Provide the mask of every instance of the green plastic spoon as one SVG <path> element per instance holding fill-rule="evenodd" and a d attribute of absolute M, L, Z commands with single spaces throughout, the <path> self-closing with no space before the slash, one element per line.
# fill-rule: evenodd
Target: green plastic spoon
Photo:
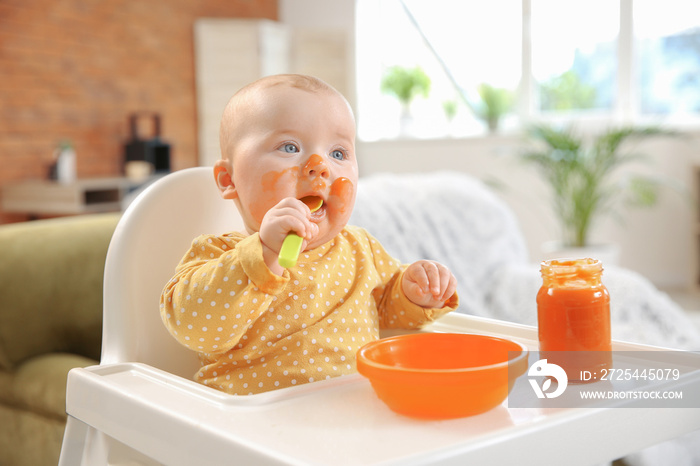
<path fill-rule="evenodd" d="M 285 268 L 289 268 L 296 265 L 301 249 L 303 241 L 303 238 L 294 233 L 289 233 L 284 240 L 278 256 L 278 263 Z M 308 196 L 301 199 L 299 199 L 307 205 L 312 213 L 318 210 L 323 205 L 323 201 L 320 197 L 314 196 Z"/>

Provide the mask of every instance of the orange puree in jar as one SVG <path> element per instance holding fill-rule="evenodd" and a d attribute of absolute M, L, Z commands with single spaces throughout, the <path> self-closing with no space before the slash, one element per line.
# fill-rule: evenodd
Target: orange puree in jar
<path fill-rule="evenodd" d="M 548 362 L 560 365 L 566 372 L 570 382 L 581 382 L 587 379 L 591 380 L 590 375 L 612 366 L 610 315 L 610 300 L 608 292 L 601 280 L 603 267 L 600 261 L 592 259 L 580 259 L 576 260 L 557 260 L 541 262 L 541 271 L 543 283 L 537 295 L 538 317 L 538 329 L 541 358 L 547 358 Z"/>

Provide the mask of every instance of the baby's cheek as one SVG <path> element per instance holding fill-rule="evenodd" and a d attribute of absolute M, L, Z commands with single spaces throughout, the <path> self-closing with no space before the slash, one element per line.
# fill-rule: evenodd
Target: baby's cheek
<path fill-rule="evenodd" d="M 274 197 L 268 193 L 264 192 L 253 192 L 249 193 L 247 206 L 250 217 L 259 225 L 267 212 L 271 208 L 275 205 Z"/>
<path fill-rule="evenodd" d="M 251 207 L 250 212 L 250 214 L 253 219 L 257 224 L 257 225 L 261 225 L 264 217 L 267 212 L 270 209 L 266 208 L 265 208 L 261 205 L 256 204 L 256 205 Z"/>
<path fill-rule="evenodd" d="M 355 188 L 352 182 L 347 178 L 342 177 L 335 180 L 331 185 L 330 192 L 331 201 L 329 208 L 332 213 L 343 216 L 349 216 L 353 209 L 355 194 Z"/>
<path fill-rule="evenodd" d="M 250 200 L 249 207 L 251 216 L 260 224 L 266 213 L 283 199 L 288 197 L 289 187 L 296 185 L 297 179 L 296 171 L 292 168 L 279 171 L 271 171 L 264 174 L 261 179 L 259 189 L 255 191 Z"/>
<path fill-rule="evenodd" d="M 270 171 L 266 173 L 261 177 L 260 183 L 261 193 L 274 193 L 283 188 L 287 188 L 290 186 L 296 186 L 298 178 L 298 167 L 289 167 L 279 171 Z"/>

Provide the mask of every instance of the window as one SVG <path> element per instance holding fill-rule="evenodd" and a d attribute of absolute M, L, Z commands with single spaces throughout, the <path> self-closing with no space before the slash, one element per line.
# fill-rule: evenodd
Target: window
<path fill-rule="evenodd" d="M 700 114 L 700 3 L 686 0 L 666 0 L 662 2 L 651 0 L 636 0 L 634 4 L 635 43 L 638 65 L 639 111 L 644 114 L 678 115 L 693 114 Z"/>
<path fill-rule="evenodd" d="M 476 3 L 450 0 L 406 0 L 402 3 L 397 0 L 358 0 L 357 32 L 358 78 L 358 122 L 360 137 L 367 140 L 401 135 L 401 106 L 397 99 L 380 91 L 380 82 L 384 72 L 393 66 L 412 68 L 419 65 L 431 79 L 431 90 L 428 98 L 417 97 L 411 104 L 411 122 L 409 130 L 412 135 L 420 137 L 441 137 L 453 131 L 455 135 L 477 134 L 483 131 L 483 125 L 468 106 L 479 104 L 479 85 L 484 84 L 516 93 L 521 73 L 521 21 L 520 0 L 493 0 L 478 3 L 478 14 L 473 10 Z M 456 107 L 456 113 L 452 117 L 446 107 Z M 412 23 L 411 15 L 417 24 Z"/>
<path fill-rule="evenodd" d="M 531 24 L 532 56 L 532 74 L 537 85 L 536 96 L 538 103 L 535 108 L 542 112 L 599 109 L 612 110 L 615 97 L 614 93 L 617 71 L 617 52 L 616 41 L 619 28 L 618 2 L 609 0 L 589 0 L 575 4 L 559 0 L 532 0 Z"/>
<path fill-rule="evenodd" d="M 525 121 L 546 119 L 634 123 L 647 119 L 700 124 L 700 3 L 690 0 L 589 0 L 585 2 L 568 0 L 492 0 L 488 2 L 466 2 L 460 0 L 357 0 L 358 135 L 361 139 L 371 140 L 401 136 L 422 138 L 486 134 L 495 115 L 499 131 L 517 130 Z M 395 65 L 411 70 L 418 66 L 432 80 L 428 97 L 420 95 L 413 99 L 407 112 L 397 98 L 381 89 L 382 76 Z"/>

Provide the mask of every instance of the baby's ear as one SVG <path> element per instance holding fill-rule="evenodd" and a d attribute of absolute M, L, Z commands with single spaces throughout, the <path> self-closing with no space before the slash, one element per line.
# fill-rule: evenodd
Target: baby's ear
<path fill-rule="evenodd" d="M 235 199 L 238 197 L 237 192 L 232 180 L 232 165 L 228 160 L 222 159 L 216 162 L 214 166 L 214 175 L 217 186 L 221 193 L 222 198 L 227 199 Z"/>

